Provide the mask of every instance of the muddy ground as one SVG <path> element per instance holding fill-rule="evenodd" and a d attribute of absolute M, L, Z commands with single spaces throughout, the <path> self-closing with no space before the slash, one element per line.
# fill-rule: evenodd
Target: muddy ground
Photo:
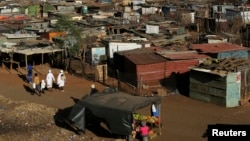
<path fill-rule="evenodd" d="M 65 124 L 63 119 L 67 116 L 70 109 L 79 99 L 90 92 L 90 85 L 95 83 L 97 89 L 101 91 L 106 87 L 100 83 L 66 74 L 67 80 L 64 93 L 56 89 L 51 92 L 47 91 L 40 96 L 31 94 L 31 85 L 26 82 L 24 72 L 14 73 L 10 73 L 4 69 L 0 69 L 0 141 L 64 141 L 73 140 L 78 141 L 82 140 L 89 141 L 93 140 L 98 141 L 114 141 L 119 137 L 110 135 L 107 131 L 101 131 L 98 129 L 92 128 L 88 128 L 85 134 L 78 134 L 71 128 Z M 212 104 L 191 99 L 183 95 L 177 94 L 172 94 L 163 97 L 161 108 L 162 125 L 161 134 L 152 139 L 152 141 L 206 141 L 207 139 L 205 135 L 208 124 L 224 123 L 227 124 L 250 124 L 250 105 L 248 103 L 240 107 L 232 108 L 227 108 Z M 36 67 L 41 74 L 40 77 L 44 78 L 48 68 L 40 67 Z M 138 112 L 146 113 L 150 109 L 146 108 Z M 54 74 L 57 75 L 60 70 L 53 69 Z M 159 131 L 157 128 L 155 132 Z"/>

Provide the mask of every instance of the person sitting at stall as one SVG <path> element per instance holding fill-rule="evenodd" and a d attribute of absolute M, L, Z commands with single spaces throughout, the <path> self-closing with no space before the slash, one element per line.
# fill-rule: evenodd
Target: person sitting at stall
<path fill-rule="evenodd" d="M 159 111 L 157 107 L 156 108 L 155 104 L 152 104 L 152 116 L 159 117 Z"/>
<path fill-rule="evenodd" d="M 156 118 L 158 120 L 155 120 L 154 126 L 159 126 L 159 119 L 160 121 L 159 115 L 159 111 L 158 107 L 154 104 L 152 104 L 152 116 Z"/>

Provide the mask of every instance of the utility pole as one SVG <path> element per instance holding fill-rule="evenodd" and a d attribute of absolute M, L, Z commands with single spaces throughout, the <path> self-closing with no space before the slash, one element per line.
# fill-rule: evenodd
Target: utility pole
<path fill-rule="evenodd" d="M 248 27 L 246 27 L 247 29 L 247 47 L 249 47 L 249 36 L 248 31 Z"/>

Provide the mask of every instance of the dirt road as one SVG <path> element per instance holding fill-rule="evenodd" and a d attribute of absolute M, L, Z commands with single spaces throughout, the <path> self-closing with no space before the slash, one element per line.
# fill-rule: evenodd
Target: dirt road
<path fill-rule="evenodd" d="M 162 130 L 162 134 L 152 139 L 152 141 L 205 141 L 208 139 L 203 136 L 206 131 L 208 124 L 214 124 L 218 123 L 229 124 L 250 124 L 250 107 L 249 103 L 243 106 L 235 108 L 227 108 L 191 99 L 182 95 L 175 94 L 164 97 L 162 102 L 161 109 L 161 114 L 163 126 Z M 55 108 L 59 109 L 63 109 L 74 105 L 74 99 L 79 99 L 86 94 L 90 92 L 90 86 L 93 82 L 85 79 L 72 76 L 68 74 L 65 89 L 65 93 L 58 90 L 53 90 L 53 92 L 47 92 L 41 96 L 35 95 L 31 95 L 31 85 L 25 82 L 23 75 L 15 73 L 11 74 L 4 70 L 0 69 L 0 95 L 18 101 L 23 101 L 32 102 L 49 106 Z M 106 87 L 98 83 L 95 83 L 96 87 L 101 91 Z M 44 73 L 41 78 L 45 77 Z M 110 138 L 109 140 L 115 140 Z"/>

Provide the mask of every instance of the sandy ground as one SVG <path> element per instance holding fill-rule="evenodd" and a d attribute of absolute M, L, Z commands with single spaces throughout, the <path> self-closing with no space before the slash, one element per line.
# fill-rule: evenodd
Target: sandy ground
<path fill-rule="evenodd" d="M 177 94 L 167 96 L 163 97 L 161 106 L 162 128 L 162 134 L 152 139 L 152 141 L 206 141 L 207 139 L 204 135 L 206 131 L 208 124 L 214 124 L 218 123 L 223 124 L 249 124 L 250 122 L 249 115 L 250 117 L 250 107 L 249 103 L 243 106 L 234 108 L 227 108 L 191 99 L 185 96 Z M 46 91 L 42 96 L 35 95 L 31 95 L 31 85 L 26 82 L 25 79 L 24 74 L 20 73 L 8 73 L 5 69 L 0 69 L 0 96 L 12 100 L 11 104 L 6 104 L 6 101 L 0 101 L 0 107 L 5 107 L 5 114 L 8 110 L 12 110 L 15 105 L 21 105 L 18 101 L 23 101 L 20 103 L 34 103 L 43 105 L 49 109 L 51 108 L 55 110 L 49 110 L 51 117 L 55 111 L 54 116 L 58 110 L 63 110 L 74 105 L 76 99 L 80 99 L 86 94 L 90 92 L 90 85 L 94 83 L 94 82 L 81 78 L 76 77 L 66 74 L 67 80 L 64 93 L 56 89 L 51 92 Z M 82 138 L 78 138 L 78 140 L 100 140 L 110 141 L 116 139 L 103 134 L 96 133 L 93 131 L 87 131 L 86 133 L 89 138 L 84 137 Z M 74 132 L 56 125 L 52 128 L 57 134 L 61 133 L 62 128 L 66 135 L 60 139 L 51 137 L 40 139 L 41 140 L 46 140 L 50 141 L 57 140 L 68 140 L 67 136 L 74 134 Z M 5 133 L 0 131 L 0 141 L 5 140 L 15 140 L 15 136 L 5 138 Z M 106 86 L 96 82 L 95 84 L 98 90 L 102 91 Z M 3 130 L 4 126 L 4 121 L 0 120 L 0 130 Z M 40 77 L 45 78 L 45 71 L 40 71 L 43 72 Z M 53 71 L 56 76 L 59 70 L 53 70 Z M 3 112 L 0 112 L 0 118 L 4 114 Z M 21 133 L 16 133 L 16 136 L 21 136 Z"/>

